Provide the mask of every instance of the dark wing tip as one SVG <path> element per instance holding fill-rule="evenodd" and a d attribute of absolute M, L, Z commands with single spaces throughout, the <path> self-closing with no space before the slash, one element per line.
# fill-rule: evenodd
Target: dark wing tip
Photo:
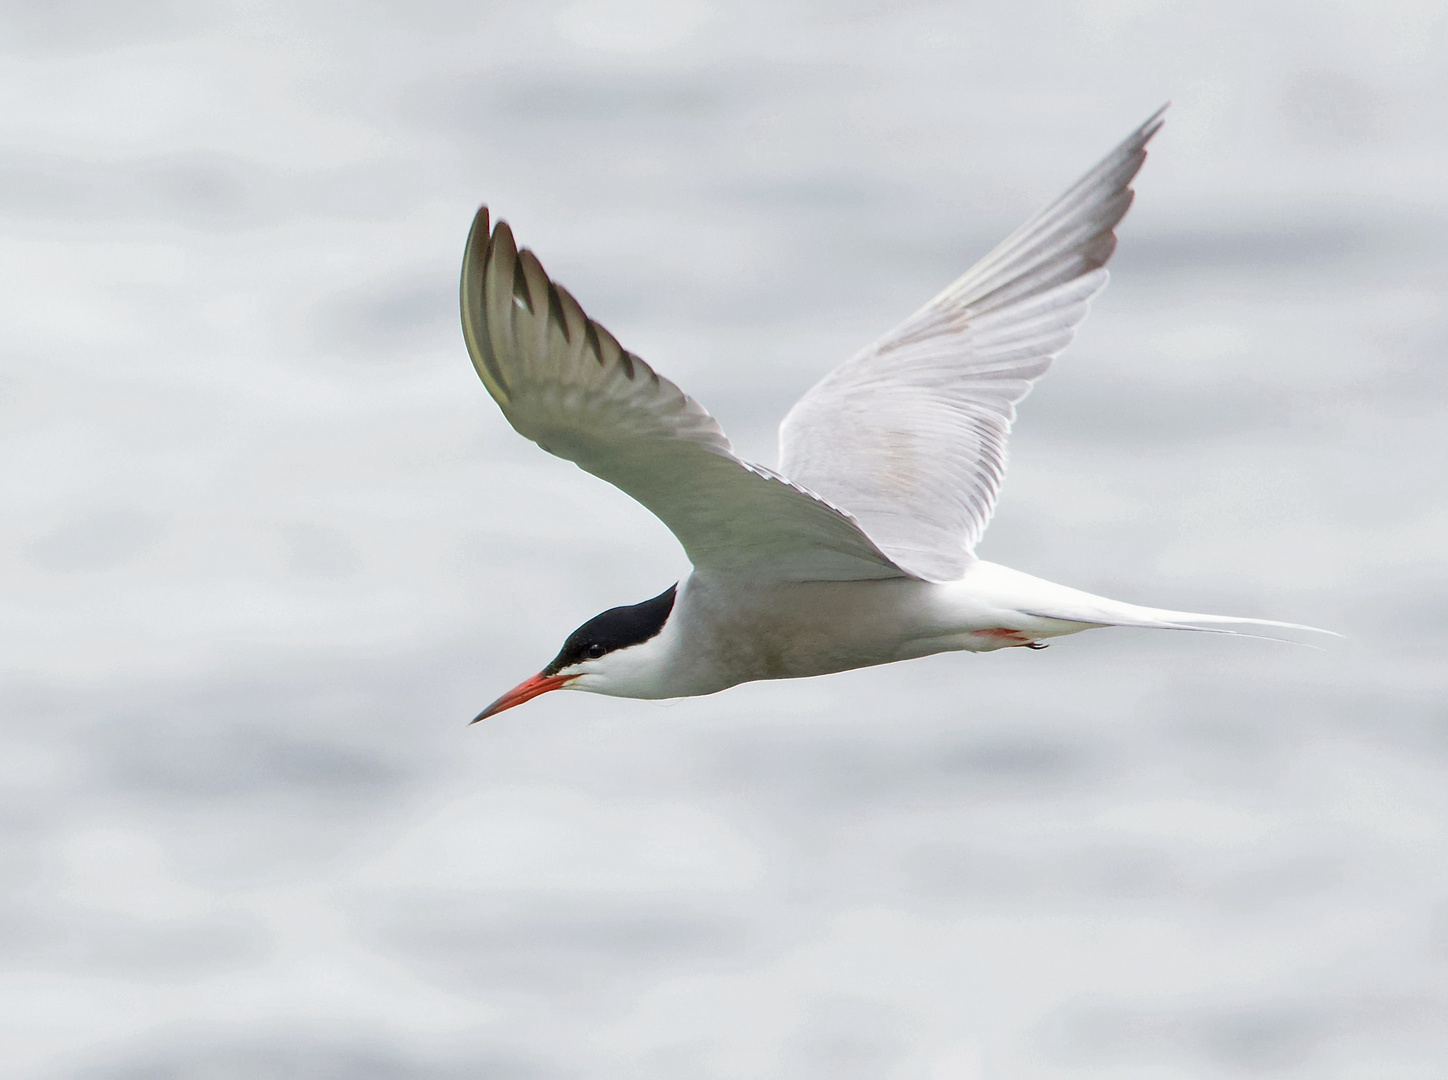
<path fill-rule="evenodd" d="M 490 233 L 490 218 L 488 205 L 484 204 L 477 211 L 470 226 L 465 246 L 464 259 L 464 284 L 466 287 L 468 271 L 475 269 L 480 273 L 485 265 Z"/>
<path fill-rule="evenodd" d="M 1127 142 L 1143 146 L 1152 139 L 1165 124 L 1165 114 L 1171 106 L 1171 102 L 1167 101 L 1163 104 L 1128 138 Z"/>
<path fill-rule="evenodd" d="M 515 300 L 522 303 L 530 315 L 535 313 L 535 299 L 533 295 L 531 278 L 537 279 L 540 289 L 546 289 L 547 276 L 534 254 L 527 247 L 519 250 L 514 269 L 512 288 Z"/>
<path fill-rule="evenodd" d="M 495 271 L 500 246 L 509 249 L 504 258 L 513 258 L 511 233 L 505 221 L 490 222 L 489 209 L 485 203 L 476 212 L 466 241 L 460 285 L 460 303 L 463 335 L 476 370 L 491 394 L 500 401 L 510 399 L 510 393 L 494 351 L 487 317 L 489 278 Z"/>
<path fill-rule="evenodd" d="M 508 251 L 509 262 L 517 258 L 517 245 L 510 227 L 505 220 L 498 219 L 494 225 L 488 244 L 487 256 L 490 263 L 499 249 Z"/>
<path fill-rule="evenodd" d="M 571 344 L 572 339 L 567 317 L 563 308 L 563 301 L 558 287 L 552 280 L 548 278 L 548 315 L 550 322 L 557 326 L 566 343 Z"/>

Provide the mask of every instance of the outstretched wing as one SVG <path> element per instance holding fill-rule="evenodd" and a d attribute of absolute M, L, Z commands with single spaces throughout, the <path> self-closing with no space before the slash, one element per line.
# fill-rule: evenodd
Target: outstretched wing
<path fill-rule="evenodd" d="M 745 573 L 768 580 L 854 580 L 905 576 L 846 514 L 767 469 L 739 460 L 717 422 L 696 402 L 624 348 L 547 275 L 531 251 L 517 249 L 508 225 L 500 221 L 490 235 L 486 206 L 474 219 L 464 257 L 461 284 L 462 328 L 476 371 L 514 429 L 546 449 L 614 485 L 648 508 L 674 533 L 697 568 Z"/>
<path fill-rule="evenodd" d="M 825 377 L 792 408 L 780 427 L 781 472 L 851 513 L 878 547 L 909 573 L 928 580 L 954 580 L 965 570 L 993 512 L 1004 470 L 1006 441 L 1018 403 L 1071 340 L 1092 298 L 1108 281 L 1104 266 L 1116 247 L 1114 229 L 1132 203 L 1131 182 L 1145 159 L 1145 145 L 1161 126 L 1164 107 L 1067 191 L 914 315 Z"/>

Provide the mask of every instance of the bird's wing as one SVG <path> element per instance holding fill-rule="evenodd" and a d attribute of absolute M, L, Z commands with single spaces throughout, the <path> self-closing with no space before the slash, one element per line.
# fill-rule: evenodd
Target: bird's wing
<path fill-rule="evenodd" d="M 513 427 L 546 450 L 617 486 L 653 512 L 676 536 L 697 568 L 745 573 L 768 580 L 855 580 L 906 576 L 871 541 L 847 514 L 767 469 L 738 459 L 718 423 L 696 402 L 619 344 L 606 329 L 587 317 L 573 297 L 549 278 L 532 252 L 517 249 L 509 226 L 500 220 L 490 234 L 487 207 L 478 211 L 468 239 L 460 282 L 463 333 L 477 373 Z"/>
<path fill-rule="evenodd" d="M 1132 202 L 1131 182 L 1145 158 L 1145 146 L 1161 125 L 1163 108 L 1084 177 L 910 318 L 826 376 L 794 406 L 780 427 L 781 473 L 850 512 L 878 547 L 899 566 L 926 580 L 953 580 L 963 573 L 992 514 L 1004 471 L 1006 439 L 1015 416 L 1015 406 L 1071 340 L 1092 298 L 1108 281 L 1104 265 L 1115 249 L 1114 229 Z"/>

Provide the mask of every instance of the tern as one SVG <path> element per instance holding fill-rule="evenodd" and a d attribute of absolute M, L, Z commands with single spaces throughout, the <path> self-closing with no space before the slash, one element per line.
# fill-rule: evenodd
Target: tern
<path fill-rule="evenodd" d="M 1043 648 L 1046 640 L 1108 625 L 1235 633 L 1222 623 L 1313 630 L 1296 624 L 1143 607 L 1089 594 L 979 559 L 973 554 L 998 500 L 1016 407 L 1072 338 L 1093 297 L 1106 285 L 1116 228 L 1134 199 L 1131 184 L 1162 121 L 1163 107 L 1063 194 L 910 317 L 826 375 L 793 406 L 780 426 L 777 470 L 741 459 L 711 414 L 590 318 L 500 219 L 491 229 L 488 207 L 479 209 L 467 240 L 461 278 L 461 317 L 466 346 L 482 382 L 516 432 L 622 490 L 655 514 L 678 538 L 693 567 L 686 580 L 641 603 L 607 610 L 575 629 L 551 663 L 485 708 L 474 723 L 558 688 L 646 700 L 707 695 L 747 681 L 809 677 L 951 651 L 987 652 L 1010 647 Z"/>

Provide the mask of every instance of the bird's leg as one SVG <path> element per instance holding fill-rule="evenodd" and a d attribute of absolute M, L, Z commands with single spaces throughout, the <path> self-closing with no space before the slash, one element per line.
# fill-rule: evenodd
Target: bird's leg
<path fill-rule="evenodd" d="M 1006 628 L 992 628 L 972 632 L 976 636 L 1004 640 L 1012 643 L 1011 647 L 1045 648 L 1045 645 L 1031 640 L 1023 632 Z"/>

